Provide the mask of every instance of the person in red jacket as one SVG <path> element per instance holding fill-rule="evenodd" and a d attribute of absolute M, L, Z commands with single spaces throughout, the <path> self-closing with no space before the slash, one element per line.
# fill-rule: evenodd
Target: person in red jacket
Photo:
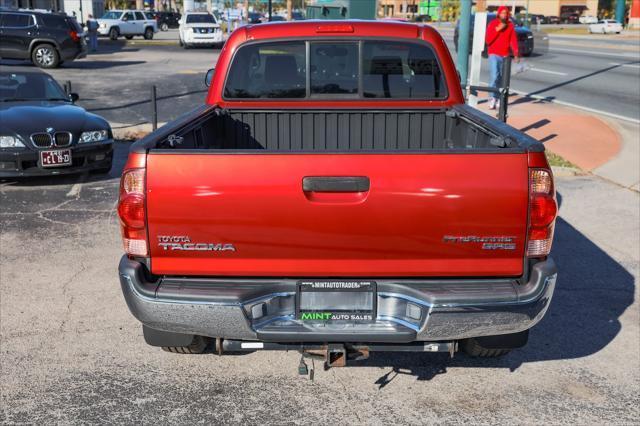
<path fill-rule="evenodd" d="M 486 41 L 490 67 L 490 86 L 494 88 L 499 87 L 502 77 L 502 66 L 504 59 L 512 53 L 517 63 L 519 59 L 518 41 L 514 24 L 510 21 L 509 8 L 505 6 L 499 6 L 497 14 L 497 18 L 491 21 L 488 26 L 486 32 Z M 497 93 L 492 93 L 489 103 L 490 109 L 495 109 L 499 107 L 499 98 Z"/>

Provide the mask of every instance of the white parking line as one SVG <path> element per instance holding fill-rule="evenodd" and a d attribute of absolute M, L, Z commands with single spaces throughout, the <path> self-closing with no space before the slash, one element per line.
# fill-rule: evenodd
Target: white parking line
<path fill-rule="evenodd" d="M 611 62 L 608 64 L 624 67 L 628 67 L 633 68 L 640 69 L 640 65 L 631 64 L 627 64 Z"/>
<path fill-rule="evenodd" d="M 619 53 L 615 53 L 597 52 L 585 50 L 569 49 L 565 49 L 552 47 L 548 51 L 555 52 L 553 51 L 575 53 L 591 55 L 612 56 L 618 57 L 622 56 L 627 57 L 637 57 L 638 55 L 637 53 L 625 52 Z"/>
<path fill-rule="evenodd" d="M 531 69 L 530 67 L 530 71 L 534 71 L 544 73 L 550 74 L 563 76 L 567 76 L 568 74 L 566 73 L 548 70 L 542 69 L 536 67 L 532 67 Z"/>

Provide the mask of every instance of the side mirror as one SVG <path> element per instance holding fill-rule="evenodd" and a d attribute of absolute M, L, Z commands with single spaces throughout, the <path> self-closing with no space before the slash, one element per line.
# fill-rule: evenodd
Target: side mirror
<path fill-rule="evenodd" d="M 124 16 L 120 19 L 125 22 L 129 20 L 128 19 L 126 16 Z"/>
<path fill-rule="evenodd" d="M 207 71 L 205 78 L 205 84 L 208 88 L 210 85 L 214 74 L 215 68 L 212 68 Z"/>
<path fill-rule="evenodd" d="M 79 95 L 76 93 L 70 93 L 69 96 L 69 98 L 73 104 L 79 100 Z"/>

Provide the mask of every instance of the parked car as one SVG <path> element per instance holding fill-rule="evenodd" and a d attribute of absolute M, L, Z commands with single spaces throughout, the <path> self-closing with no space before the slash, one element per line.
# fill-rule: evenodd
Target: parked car
<path fill-rule="evenodd" d="M 552 24 L 560 24 L 561 22 L 561 21 L 560 17 L 556 16 L 547 16 L 547 22 L 545 23 Z"/>
<path fill-rule="evenodd" d="M 258 24 L 263 22 L 264 21 L 264 17 L 262 14 L 255 12 L 250 12 L 248 15 L 248 20 L 250 24 Z"/>
<path fill-rule="evenodd" d="M 453 60 L 440 33 L 428 26 L 390 21 L 323 21 L 320 33 L 317 21 L 250 26 L 232 34 L 206 81 L 212 82 L 205 104 L 133 144 L 122 175 L 118 207 L 125 252 L 118 267 L 121 286 L 128 308 L 141 323 L 146 343 L 179 353 L 201 353 L 212 340 L 216 352 L 269 349 L 311 351 L 324 358 L 327 366 L 344 365 L 348 359 L 366 358 L 371 351 L 384 350 L 466 352 L 474 356 L 498 356 L 526 343 L 529 329 L 543 317 L 550 304 L 557 276 L 556 266 L 549 256 L 557 210 L 552 173 L 540 142 L 466 104 Z"/>
<path fill-rule="evenodd" d="M 111 10 L 106 13 L 98 20 L 99 26 L 98 33 L 102 36 L 107 36 L 112 40 L 117 40 L 119 36 L 123 36 L 127 39 L 131 39 L 135 36 L 142 36 L 148 40 L 152 39 L 154 34 L 158 32 L 158 24 L 154 18 L 146 16 L 145 12 L 140 10 Z"/>
<path fill-rule="evenodd" d="M 580 15 L 576 13 L 567 13 L 561 15 L 561 19 L 562 23 L 569 24 L 577 24 L 581 23 L 579 21 Z"/>
<path fill-rule="evenodd" d="M 511 21 L 515 27 L 516 34 L 518 41 L 518 45 L 521 56 L 528 57 L 533 53 L 534 47 L 534 36 L 532 31 L 525 27 L 518 24 L 518 22 L 511 16 Z M 459 20 L 456 24 L 454 31 L 454 44 L 456 52 L 458 51 L 459 27 Z M 469 46 L 473 46 L 473 40 L 475 15 L 472 15 L 471 22 Z M 487 25 L 497 17 L 496 13 L 487 13 Z M 486 45 L 482 55 L 486 57 L 487 56 Z"/>
<path fill-rule="evenodd" d="M 146 12 L 147 16 L 155 19 L 158 27 L 161 31 L 167 31 L 171 28 L 179 28 L 179 22 L 181 18 L 181 14 L 176 12 L 171 12 L 155 11 L 153 12 Z"/>
<path fill-rule="evenodd" d="M 414 19 L 415 22 L 422 22 L 424 23 L 433 21 L 430 15 L 416 15 Z"/>
<path fill-rule="evenodd" d="M 0 11 L 0 58 L 7 59 L 30 59 L 33 64 L 42 68 L 55 68 L 64 62 L 86 57 L 87 47 L 82 29 L 75 19 L 65 15 L 42 12 L 28 11 Z"/>
<path fill-rule="evenodd" d="M 586 16 L 580 16 L 579 19 L 579 23 L 584 24 L 594 24 L 598 23 L 598 18 L 594 16 L 588 15 Z"/>
<path fill-rule="evenodd" d="M 113 153 L 113 136 L 109 124 L 101 117 L 88 112 L 73 103 L 79 99 L 77 94 L 68 95 L 52 77 L 44 72 L 29 70 L 12 69 L 0 71 L 0 162 L 0 178 L 65 174 L 89 171 L 107 172 L 111 169 Z"/>
<path fill-rule="evenodd" d="M 179 29 L 179 39 L 180 45 L 186 49 L 193 46 L 197 46 L 209 45 L 207 46 L 222 45 L 224 42 L 224 35 L 216 19 L 212 14 L 205 12 L 186 12 L 181 19 Z"/>
<path fill-rule="evenodd" d="M 613 33 L 619 34 L 623 31 L 623 27 L 621 23 L 620 23 L 615 20 L 602 20 L 594 24 L 589 25 L 589 33 L 600 33 L 604 34 Z"/>

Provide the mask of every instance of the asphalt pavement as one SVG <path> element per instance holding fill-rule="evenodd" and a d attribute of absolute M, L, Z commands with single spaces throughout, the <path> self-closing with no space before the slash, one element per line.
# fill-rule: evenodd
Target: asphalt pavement
<path fill-rule="evenodd" d="M 532 56 L 523 60 L 532 68 L 520 74 L 514 75 L 511 82 L 511 88 L 516 91 L 583 108 L 587 108 L 619 118 L 624 118 L 640 123 L 640 43 L 640 36 L 629 38 L 621 38 L 617 35 L 577 36 L 536 34 L 535 41 L 536 47 Z M 438 27 L 455 59 L 456 53 L 453 38 L 453 28 L 450 26 Z M 485 84 L 489 81 L 487 60 L 483 60 L 481 79 Z"/>
<path fill-rule="evenodd" d="M 369 360 L 324 372 L 317 362 L 314 382 L 297 375 L 297 353 L 257 352 L 244 355 L 183 355 L 167 353 L 144 344 L 141 327 L 127 309 L 118 283 L 117 266 L 122 250 L 115 208 L 119 175 L 129 145 L 120 142 L 116 150 L 116 166 L 110 174 L 0 183 L 0 247 L 0 326 L 2 362 L 0 366 L 0 420 L 1 424 L 81 423 L 189 424 L 193 423 L 308 424 L 331 423 L 354 424 L 481 423 L 531 424 L 535 423 L 634 424 L 640 414 L 640 324 L 637 283 L 639 272 L 639 194 L 590 176 L 557 179 L 561 204 L 553 251 L 560 272 L 556 292 L 546 317 L 532 331 L 528 345 L 502 358 L 481 360 L 458 354 L 451 360 L 446 354 L 373 354 Z"/>
<path fill-rule="evenodd" d="M 452 360 L 443 354 L 377 354 L 351 367 L 323 371 L 317 362 L 315 382 L 297 375 L 297 353 L 259 352 L 243 355 L 177 355 L 145 345 L 140 326 L 127 309 L 120 290 L 116 267 L 122 252 L 116 206 L 119 177 L 130 145 L 120 142 L 116 146 L 115 165 L 109 175 L 87 175 L 0 182 L 0 420 L 1 424 L 28 423 L 319 423 L 373 424 L 460 423 L 513 423 L 634 424 L 640 415 L 640 306 L 636 286 L 640 273 L 640 194 L 594 176 L 557 177 L 560 211 L 552 254 L 560 270 L 556 292 L 546 317 L 532 330 L 528 346 L 499 359 L 477 360 L 458 353 Z M 118 43 L 103 42 L 100 53 L 49 72 L 62 82 L 70 79 L 74 90 L 81 94 L 80 104 L 123 126 L 150 120 L 149 87 L 155 83 L 158 89 L 160 122 L 169 120 L 203 103 L 206 90 L 203 81 L 206 70 L 215 65 L 218 49 L 183 50 L 175 45 Z M 587 83 L 603 96 L 609 92 L 591 81 L 597 77 L 602 85 L 624 81 L 630 84 L 627 97 L 634 99 L 633 75 L 621 77 L 634 67 L 619 67 L 571 82 L 572 77 L 538 71 L 540 82 L 530 81 L 534 90 L 567 82 L 542 95 L 564 100 L 572 92 L 584 92 Z M 622 57 L 594 56 L 593 62 L 585 59 L 581 68 L 550 68 L 557 62 L 532 57 L 532 64 L 548 71 L 590 73 Z M 616 95 L 623 104 L 626 98 L 617 92 L 610 100 L 591 105 L 588 94 L 574 94 L 580 102 L 615 113 Z M 588 55 L 589 47 L 563 46 L 581 51 L 579 57 Z M 2 67 L 22 67 L 20 63 L 2 61 Z"/>

